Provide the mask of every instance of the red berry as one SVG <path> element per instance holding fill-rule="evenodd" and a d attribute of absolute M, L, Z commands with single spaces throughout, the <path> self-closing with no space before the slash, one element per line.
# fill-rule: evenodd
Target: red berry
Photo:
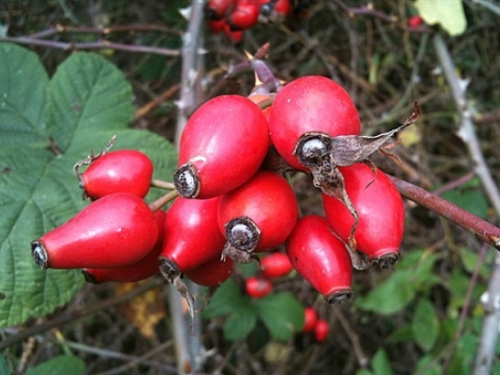
<path fill-rule="evenodd" d="M 317 215 L 308 215 L 299 219 L 294 230 L 286 242 L 286 252 L 295 270 L 317 290 L 330 303 L 343 302 L 351 297 L 352 269 L 351 258 L 344 244 L 332 233 L 331 228 L 327 219 Z"/>
<path fill-rule="evenodd" d="M 243 39 L 243 30 L 231 30 L 231 29 L 227 23 L 224 27 L 224 31 L 227 37 L 234 43 L 240 43 Z"/>
<path fill-rule="evenodd" d="M 269 146 L 268 141 L 269 137 L 267 120 L 258 106 L 246 97 L 235 95 L 224 95 L 213 98 L 198 108 L 188 121 L 181 137 L 179 155 L 179 167 L 174 176 L 174 182 L 181 196 L 188 198 L 211 198 L 225 193 L 241 185 L 253 176 L 260 166 L 266 155 Z"/>
<path fill-rule="evenodd" d="M 351 201 L 359 216 L 359 222 L 354 235 L 358 250 L 368 255 L 369 259 L 381 261 L 380 266 L 385 267 L 394 263 L 397 259 L 404 232 L 405 216 L 404 204 L 401 196 L 394 184 L 385 173 L 379 170 L 375 172 L 365 164 L 355 164 L 351 166 L 339 168 L 345 180 L 345 189 Z M 323 194 L 324 209 L 333 229 L 344 241 L 348 240 L 354 220 L 352 215 L 342 202 L 335 198 Z"/>
<path fill-rule="evenodd" d="M 287 255 L 279 252 L 275 252 L 265 256 L 261 258 L 260 262 L 261 268 L 261 275 L 265 278 L 271 279 L 285 276 L 291 272 L 293 268 Z"/>
<path fill-rule="evenodd" d="M 313 307 L 306 307 L 304 311 L 305 315 L 304 316 L 304 325 L 302 330 L 304 333 L 309 332 L 313 330 L 318 320 L 317 312 L 316 311 Z"/>
<path fill-rule="evenodd" d="M 314 335 L 317 342 L 322 342 L 327 338 L 329 331 L 329 324 L 326 320 L 320 319 L 319 319 L 314 327 Z"/>
<path fill-rule="evenodd" d="M 187 199 L 179 197 L 174 202 L 167 212 L 165 223 L 165 236 L 160 257 L 160 270 L 167 280 L 172 281 L 183 273 L 198 267 L 216 257 L 220 257 L 225 241 L 224 237 L 220 232 L 217 223 L 217 213 L 220 197 L 208 199 Z"/>
<path fill-rule="evenodd" d="M 84 190 L 84 194 L 92 199 L 97 199 L 110 194 L 119 193 L 131 193 L 143 198 L 148 193 L 153 172 L 153 165 L 148 156 L 141 152 L 136 150 L 118 150 L 106 153 L 96 158 L 84 172 L 79 176 L 81 188 Z"/>
<path fill-rule="evenodd" d="M 224 18 L 223 18 L 219 20 L 209 20 L 208 25 L 212 33 L 216 33 L 223 32 L 227 26 L 226 22 Z"/>
<path fill-rule="evenodd" d="M 261 298 L 267 295 L 272 292 L 273 286 L 269 280 L 253 276 L 246 279 L 246 292 L 250 297 L 255 298 Z"/>
<path fill-rule="evenodd" d="M 229 13 L 227 17 L 227 23 L 233 31 L 249 29 L 257 23 L 259 15 L 260 8 L 258 2 L 254 0 L 236 0 L 235 6 L 229 10 Z"/>
<path fill-rule="evenodd" d="M 259 171 L 245 184 L 221 197 L 218 214 L 218 220 L 220 231 L 225 234 L 227 240 L 233 247 L 244 252 L 263 251 L 273 249 L 284 242 L 293 229 L 298 218 L 298 204 L 293 190 L 286 179 L 277 173 L 268 171 Z"/>
<path fill-rule="evenodd" d="M 413 15 L 415 16 L 411 16 L 408 20 L 408 26 L 411 28 L 417 28 L 422 25 L 423 21 L 422 17 L 419 15 Z"/>
<path fill-rule="evenodd" d="M 205 13 L 207 17 L 212 20 L 219 20 L 223 18 L 230 7 L 234 5 L 234 0 L 208 0 L 205 6 Z"/>
<path fill-rule="evenodd" d="M 195 283 L 200 285 L 209 287 L 216 286 L 221 284 L 229 278 L 232 272 L 233 268 L 233 260 L 229 258 L 223 260 L 219 257 L 217 257 L 185 273 L 188 278 Z"/>
<path fill-rule="evenodd" d="M 165 211 L 160 210 L 155 212 L 155 216 L 159 231 L 158 239 L 152 250 L 143 258 L 137 262 L 126 266 L 114 268 L 86 268 L 81 271 L 85 277 L 86 281 L 96 284 L 107 282 L 136 282 L 150 277 L 159 272 L 158 262 L 158 258 L 161 252 L 164 235 L 164 223 L 166 215 Z"/>
<path fill-rule="evenodd" d="M 277 0 L 276 4 L 275 5 L 275 10 L 279 15 L 284 16 L 288 14 L 291 11 L 292 7 L 289 0 Z"/>
<path fill-rule="evenodd" d="M 298 169 L 307 170 L 294 153 L 297 144 L 304 134 L 315 133 L 319 132 L 330 136 L 347 135 L 359 135 L 361 127 L 358 112 L 348 93 L 337 83 L 327 78 L 320 76 L 306 76 L 290 82 L 277 94 L 272 105 L 269 121 L 269 128 L 273 144 L 284 159 L 292 166 Z M 313 142 L 304 144 L 305 148 L 321 147 L 317 140 Z M 297 150 L 298 154 L 303 153 L 303 150 Z"/>
<path fill-rule="evenodd" d="M 154 246 L 158 237 L 158 228 L 154 214 L 144 200 L 136 195 L 128 193 L 118 193 L 105 196 L 91 203 L 67 222 L 47 233 L 37 240 L 31 243 L 33 257 L 36 263 L 44 269 L 49 268 L 69 269 L 74 268 L 105 268 L 125 266 L 136 262 L 145 257 Z"/>

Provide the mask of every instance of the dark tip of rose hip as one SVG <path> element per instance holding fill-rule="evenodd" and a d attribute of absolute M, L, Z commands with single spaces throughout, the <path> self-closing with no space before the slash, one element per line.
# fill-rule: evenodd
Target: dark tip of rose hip
<path fill-rule="evenodd" d="M 32 256 L 36 264 L 45 270 L 47 268 L 48 264 L 48 256 L 46 251 L 43 245 L 40 241 L 32 241 L 31 244 Z"/>
<path fill-rule="evenodd" d="M 159 261 L 159 268 L 161 273 L 167 281 L 173 283 L 175 279 L 179 278 L 181 274 L 179 267 L 176 263 L 171 260 L 167 258 L 160 258 Z"/>
<path fill-rule="evenodd" d="M 260 238 L 260 231 L 254 221 L 248 217 L 241 217 L 230 220 L 225 226 L 226 234 L 226 238 L 229 243 L 235 248 L 242 251 L 250 251 L 254 250 L 257 245 Z"/>
<path fill-rule="evenodd" d="M 189 163 L 184 165 L 177 169 L 173 176 L 174 184 L 180 196 L 184 198 L 195 198 L 199 194 L 200 188 L 200 181 L 197 172 L 193 166 Z"/>
<path fill-rule="evenodd" d="M 88 271 L 84 270 L 81 270 L 82 274 L 84 275 L 85 281 L 94 284 L 99 284 L 98 280 L 90 273 Z"/>
<path fill-rule="evenodd" d="M 307 167 L 312 167 L 317 166 L 321 159 L 330 154 L 332 146 L 331 138 L 328 134 L 313 132 L 315 133 L 306 133 L 301 136 L 298 141 L 293 152 L 301 164 Z"/>
<path fill-rule="evenodd" d="M 388 253 L 383 255 L 376 260 L 376 261 L 378 265 L 381 269 L 386 269 L 391 267 L 395 265 L 399 258 L 399 254 L 396 252 L 391 252 L 393 253 Z"/>
<path fill-rule="evenodd" d="M 351 299 L 353 295 L 353 293 L 351 289 L 343 289 L 345 290 L 341 290 L 337 291 L 325 296 L 325 301 L 330 304 L 342 303 Z"/>

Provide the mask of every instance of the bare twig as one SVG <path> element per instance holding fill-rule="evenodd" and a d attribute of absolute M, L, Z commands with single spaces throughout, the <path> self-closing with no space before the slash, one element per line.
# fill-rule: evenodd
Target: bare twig
<path fill-rule="evenodd" d="M 133 45 L 110 42 L 105 40 L 101 41 L 81 43 L 75 43 L 47 40 L 30 37 L 24 37 L 0 37 L 0 42 L 10 42 L 23 45 L 28 45 L 41 46 L 51 48 L 61 49 L 65 51 L 86 50 L 94 50 L 109 49 L 137 53 L 148 53 L 167 56 L 179 56 L 180 54 L 179 50 L 157 47 L 153 47 L 137 45 Z"/>
<path fill-rule="evenodd" d="M 475 164 L 474 169 L 481 181 L 488 197 L 496 212 L 500 217 L 500 193 L 485 161 L 479 142 L 476 135 L 472 118 L 472 111 L 467 102 L 466 93 L 467 82 L 460 79 L 456 73 L 456 69 L 446 45 L 441 35 L 437 34 L 433 39 L 436 52 L 449 86 L 460 117 L 460 126 L 458 134 L 466 144 L 469 152 Z M 485 316 L 473 373 L 477 375 L 490 374 L 498 336 L 498 327 L 500 323 L 500 254 L 497 253 L 484 303 L 485 309 Z"/>

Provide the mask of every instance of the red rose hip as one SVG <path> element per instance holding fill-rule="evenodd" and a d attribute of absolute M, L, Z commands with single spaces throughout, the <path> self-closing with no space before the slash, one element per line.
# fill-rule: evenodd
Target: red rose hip
<path fill-rule="evenodd" d="M 321 294 L 328 303 L 342 302 L 351 298 L 352 269 L 351 258 L 344 244 L 334 235 L 327 219 L 317 215 L 307 215 L 299 219 L 292 233 L 286 242 L 286 252 L 295 270 Z"/>

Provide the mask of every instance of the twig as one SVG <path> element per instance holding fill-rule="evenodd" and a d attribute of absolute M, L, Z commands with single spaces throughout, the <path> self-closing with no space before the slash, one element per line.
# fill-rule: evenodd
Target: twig
<path fill-rule="evenodd" d="M 399 19 L 394 16 L 390 16 L 382 12 L 375 9 L 374 8 L 372 3 L 366 6 L 356 7 L 350 7 L 345 4 L 340 0 L 333 0 L 334 2 L 351 16 L 356 15 L 354 14 L 370 15 L 388 22 L 395 22 Z"/>
<path fill-rule="evenodd" d="M 369 359 L 364 353 L 358 336 L 352 329 L 349 323 L 349 321 L 345 316 L 341 308 L 337 307 L 333 309 L 334 314 L 339 321 L 351 341 L 356 358 L 360 367 L 365 368 L 369 365 Z"/>
<path fill-rule="evenodd" d="M 36 325 L 30 327 L 14 335 L 7 338 L 0 342 L 0 350 L 32 336 L 45 332 L 55 327 L 59 327 L 65 324 L 76 321 L 83 317 L 98 313 L 99 311 L 108 309 L 113 306 L 118 305 L 131 300 L 137 296 L 151 289 L 156 288 L 164 283 L 164 279 L 153 278 L 151 281 L 141 284 L 136 288 L 125 294 L 121 295 L 105 300 L 86 309 L 82 308 L 71 311 L 66 311 L 52 320 Z"/>
<path fill-rule="evenodd" d="M 472 111 L 467 102 L 466 95 L 467 82 L 460 80 L 456 73 L 456 69 L 442 36 L 438 33 L 433 40 L 436 52 L 449 86 L 460 117 L 460 126 L 458 134 L 466 144 L 469 152 L 475 164 L 474 169 L 481 181 L 488 197 L 498 216 L 500 216 L 500 193 L 484 159 L 480 145 L 476 135 L 472 118 Z M 477 375 L 490 374 L 498 336 L 498 327 L 500 323 L 500 253 L 497 253 L 484 302 L 485 314 L 473 374 Z"/>
<path fill-rule="evenodd" d="M 179 194 L 177 190 L 172 190 L 174 191 L 169 192 L 150 204 L 149 205 L 150 209 L 154 212 L 159 210 L 179 196 Z"/>
<path fill-rule="evenodd" d="M 45 38 L 62 33 L 70 33 L 93 34 L 107 35 L 116 32 L 150 32 L 152 31 L 170 33 L 180 35 L 179 31 L 162 25 L 146 24 L 115 25 L 104 27 L 82 27 L 66 26 L 58 24 L 53 27 L 30 35 L 28 36 L 35 39 Z"/>
<path fill-rule="evenodd" d="M 151 183 L 150 183 L 152 187 L 155 187 L 168 190 L 172 190 L 176 188 L 175 187 L 174 183 L 157 179 L 156 178 L 152 178 Z"/>
<path fill-rule="evenodd" d="M 393 181 L 400 192 L 403 196 L 432 211 L 475 235 L 481 240 L 500 250 L 500 229 L 492 224 L 455 205 L 452 203 L 406 181 L 390 176 L 391 180 Z"/>
<path fill-rule="evenodd" d="M 51 48 L 61 49 L 65 51 L 82 50 L 92 50 L 109 49 L 129 52 L 138 53 L 148 53 L 167 56 L 179 56 L 180 54 L 179 50 L 156 47 L 143 46 L 139 45 L 132 45 L 110 42 L 105 40 L 96 42 L 78 43 L 63 42 L 47 40 L 30 37 L 0 37 L 0 42 L 10 42 L 23 45 L 28 45 L 41 46 Z"/>

